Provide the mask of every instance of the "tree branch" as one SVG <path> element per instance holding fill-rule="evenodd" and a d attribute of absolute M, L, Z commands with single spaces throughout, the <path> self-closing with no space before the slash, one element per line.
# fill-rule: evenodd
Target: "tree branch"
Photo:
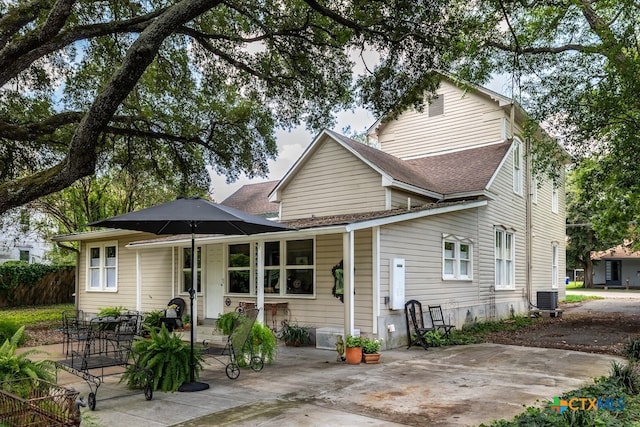
<path fill-rule="evenodd" d="M 69 144 L 67 157 L 59 164 L 25 178 L 0 185 L 0 213 L 38 198 L 65 188 L 80 178 L 94 173 L 100 136 L 111 120 L 118 107 L 135 86 L 141 76 L 155 57 L 163 41 L 184 24 L 219 4 L 218 0 L 181 0 L 168 8 L 144 30 L 128 50 L 119 69 L 115 71 L 80 122 Z"/>
<path fill-rule="evenodd" d="M 78 41 L 118 33 L 138 33 L 144 31 L 153 21 L 164 13 L 167 9 L 162 9 L 142 16 L 123 21 L 98 24 L 74 27 L 38 44 L 29 44 L 25 41 L 20 40 L 6 46 L 0 51 L 0 87 L 10 80 L 29 67 L 35 61 L 74 43 Z"/>

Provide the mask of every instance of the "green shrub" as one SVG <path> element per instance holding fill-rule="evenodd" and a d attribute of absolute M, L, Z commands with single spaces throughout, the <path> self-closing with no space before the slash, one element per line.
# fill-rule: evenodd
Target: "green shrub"
<path fill-rule="evenodd" d="M 123 312 L 127 310 L 127 309 L 121 306 L 116 306 L 118 307 L 109 307 L 101 308 L 96 316 L 101 317 L 116 317 L 120 316 Z"/>
<path fill-rule="evenodd" d="M 147 339 L 139 338 L 134 342 L 133 347 L 134 356 L 137 361 L 137 366 L 129 366 L 120 380 L 128 383 L 129 387 L 136 388 L 144 383 L 146 373 L 138 368 L 149 369 L 153 372 L 153 390 L 159 390 L 167 392 L 174 392 L 184 383 L 190 381 L 190 364 L 191 358 L 190 345 L 182 341 L 179 335 L 169 333 L 164 324 L 162 324 L 159 332 L 150 329 L 151 337 Z M 203 358 L 199 352 L 194 352 L 195 364 L 195 375 L 197 379 L 203 367 Z"/>
<path fill-rule="evenodd" d="M 18 344 L 22 338 L 24 331 L 24 325 L 9 339 L 5 339 L 3 344 L 0 347 L 0 384 L 7 381 L 25 378 L 36 378 L 48 381 L 55 381 L 55 365 L 50 361 L 46 360 L 34 362 L 29 359 L 30 355 L 37 353 L 35 349 L 20 354 L 16 354 Z"/>
<path fill-rule="evenodd" d="M 444 333 L 439 330 L 429 331 L 424 334 L 424 338 L 430 347 L 436 347 L 443 346 L 448 344 L 448 340 L 444 335 Z"/>
<path fill-rule="evenodd" d="M 157 332 L 160 328 L 162 323 L 161 320 L 164 314 L 164 310 L 153 310 L 144 314 L 144 319 L 142 325 L 144 331 L 149 331 L 154 330 Z"/>
<path fill-rule="evenodd" d="M 635 368 L 637 366 L 633 363 L 623 364 L 613 361 L 610 377 L 610 381 L 626 390 L 626 393 L 631 394 L 636 394 L 640 389 L 640 376 Z"/>
<path fill-rule="evenodd" d="M 640 339 L 631 339 L 631 337 L 623 349 L 623 353 L 630 361 L 635 362 L 640 361 Z"/>
<path fill-rule="evenodd" d="M 21 327 L 15 322 L 11 320 L 7 319 L 0 319 L 0 342 L 4 342 L 4 341 L 12 338 Z M 23 333 L 17 343 L 18 346 L 22 346 L 26 341 L 28 337 L 27 333 Z"/>
<path fill-rule="evenodd" d="M 311 340 L 311 336 L 308 328 L 301 326 L 297 324 L 290 324 L 287 322 L 285 322 L 282 328 L 279 332 L 277 337 L 285 342 L 286 345 L 302 346 L 310 344 Z"/>

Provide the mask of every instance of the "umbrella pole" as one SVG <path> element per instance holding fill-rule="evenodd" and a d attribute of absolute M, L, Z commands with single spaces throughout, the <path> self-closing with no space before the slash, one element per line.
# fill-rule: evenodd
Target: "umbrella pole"
<path fill-rule="evenodd" d="M 192 282 L 189 290 L 190 300 L 190 314 L 192 317 L 192 327 L 190 331 L 190 383 L 183 383 L 178 390 L 182 392 L 193 392 L 205 390 L 209 388 L 209 384 L 195 381 L 195 366 L 194 343 L 195 340 L 194 333 L 197 323 L 197 319 L 193 316 L 194 310 L 194 302 L 197 286 L 196 268 L 197 258 L 197 254 L 195 248 L 195 226 L 194 222 L 191 222 L 192 239 L 191 244 L 191 266 Z"/>

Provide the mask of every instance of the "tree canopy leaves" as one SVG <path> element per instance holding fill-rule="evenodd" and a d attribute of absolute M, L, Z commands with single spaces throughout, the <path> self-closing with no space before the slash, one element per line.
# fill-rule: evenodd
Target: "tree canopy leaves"
<path fill-rule="evenodd" d="M 276 155 L 274 128 L 289 128 L 305 121 L 314 130 L 332 123 L 332 113 L 360 102 L 378 114 L 400 112 L 405 105 L 420 104 L 424 94 L 434 90 L 438 81 L 432 70 L 448 70 L 456 64 L 477 19 L 461 11 L 469 5 L 449 0 L 421 1 L 397 0 L 393 2 L 362 0 L 336 2 L 313 0 L 220 1 L 210 0 L 149 1 L 19 0 L 0 4 L 0 213 L 63 189 L 82 178 L 128 165 L 152 170 L 159 178 L 170 173 L 180 177 L 183 188 L 208 189 L 207 165 L 232 180 L 244 173 L 251 177 L 267 174 L 266 161 Z M 379 62 L 367 64 L 367 72 L 353 79 L 354 61 L 366 51 L 379 54 Z"/>
<path fill-rule="evenodd" d="M 492 0 L 483 2 L 478 14 L 483 16 L 489 29 L 478 61 L 488 64 L 487 68 L 512 74 L 517 84 L 516 96 L 534 120 L 543 123 L 577 159 L 590 158 L 596 162 L 585 168 L 599 176 L 594 180 L 580 180 L 585 184 L 601 186 L 600 191 L 594 192 L 602 197 L 590 220 L 596 233 L 603 239 L 605 233 L 619 238 L 632 230 L 630 223 L 638 215 L 640 206 L 637 201 L 640 188 L 640 176 L 637 172 L 640 159 L 640 86 L 640 4 L 632 0 L 600 1 L 569 0 L 515 1 Z M 493 27 L 488 23 L 497 21 L 501 22 Z"/>

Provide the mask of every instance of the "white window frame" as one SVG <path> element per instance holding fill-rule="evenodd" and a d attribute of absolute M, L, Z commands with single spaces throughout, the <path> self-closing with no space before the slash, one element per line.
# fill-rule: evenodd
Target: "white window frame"
<path fill-rule="evenodd" d="M 271 266 L 263 266 L 264 272 L 273 271 L 280 271 L 279 289 L 264 293 L 265 297 L 273 298 L 315 298 L 317 290 L 318 282 L 317 284 L 315 258 L 317 257 L 316 238 L 300 238 L 298 239 L 284 239 L 280 240 L 270 239 L 264 242 L 278 242 L 280 250 L 280 264 Z M 250 279 L 249 293 L 244 293 L 230 292 L 228 282 L 225 290 L 225 293 L 231 296 L 256 296 L 256 279 L 258 271 L 254 244 L 250 243 L 250 267 L 229 267 L 228 262 L 230 244 L 225 245 L 225 273 L 228 281 L 228 276 L 230 271 L 248 270 Z M 296 293 L 288 292 L 287 285 L 287 271 L 301 268 L 309 270 L 312 270 L 312 293 Z M 287 242 L 298 240 L 312 240 L 313 259 L 299 260 L 294 260 L 294 264 L 287 264 Z M 246 244 L 249 242 L 239 242 L 234 244 Z M 266 265 L 267 261 L 265 258 L 264 262 Z M 267 287 L 266 281 L 264 286 Z"/>
<path fill-rule="evenodd" d="M 239 296 L 248 296 L 255 295 L 255 278 L 256 274 L 255 257 L 255 245 L 250 242 L 238 242 L 225 245 L 225 280 L 227 283 L 225 290 L 227 294 Z M 241 266 L 233 267 L 229 265 L 229 250 L 230 246 L 234 246 L 237 245 L 249 245 L 249 266 Z M 230 273 L 234 271 L 249 271 L 249 292 L 231 292 L 230 287 L 231 285 L 229 277 Z"/>
<path fill-rule="evenodd" d="M 559 206 L 558 197 L 559 196 L 558 191 L 559 191 L 557 185 L 553 184 L 551 185 L 553 185 L 551 201 L 551 208 L 552 212 L 557 214 L 558 212 L 558 204 Z"/>
<path fill-rule="evenodd" d="M 551 285 L 552 289 L 557 289 L 559 285 L 559 281 L 558 258 L 559 256 L 558 245 L 557 241 L 552 243 L 551 262 L 551 270 L 552 274 L 551 281 Z"/>
<path fill-rule="evenodd" d="M 494 228 L 494 255 L 495 265 L 494 263 L 495 287 L 496 290 L 515 290 L 515 230 L 499 226 Z M 506 248 L 509 243 L 511 248 Z"/>
<path fill-rule="evenodd" d="M 443 235 L 442 246 L 442 280 L 473 280 L 473 242 L 467 238 L 451 235 Z M 464 245 L 468 248 L 466 259 L 462 256 L 464 252 L 461 250 Z M 464 263 L 467 263 L 467 274 L 462 273 Z M 453 249 L 449 254 L 446 248 L 449 245 L 453 245 Z M 447 265 L 451 265 L 450 272 L 447 272 Z"/>
<path fill-rule="evenodd" d="M 118 241 L 109 241 L 100 243 L 88 244 L 86 252 L 86 280 L 85 289 L 89 292 L 118 292 Z M 110 263 L 106 256 L 106 252 L 107 248 L 115 248 L 115 256 L 108 259 L 114 258 Z M 92 249 L 97 249 L 99 252 L 99 257 L 96 265 L 92 265 Z M 110 277 L 110 272 L 113 276 L 113 285 L 109 286 L 107 278 Z M 97 283 L 94 283 L 94 278 L 97 278 Z"/>
<path fill-rule="evenodd" d="M 185 250 L 191 250 L 191 246 L 188 247 L 183 247 L 179 248 L 178 262 L 180 274 L 179 277 L 179 294 L 184 295 L 188 295 L 188 290 L 192 284 L 186 284 L 184 279 L 186 272 L 191 273 L 191 266 L 185 266 L 184 264 Z M 196 290 L 198 295 L 202 295 L 202 289 L 204 285 L 203 280 L 203 266 L 205 253 L 203 246 L 196 246 L 195 249 L 196 253 L 199 253 L 200 257 L 200 265 L 195 267 L 196 274 L 200 279 L 199 283 L 200 285 L 200 289 Z"/>
<path fill-rule="evenodd" d="M 515 194 L 522 196 L 523 192 L 523 165 L 524 157 L 522 151 L 522 145 L 519 140 L 515 139 L 513 146 L 513 190 Z"/>

